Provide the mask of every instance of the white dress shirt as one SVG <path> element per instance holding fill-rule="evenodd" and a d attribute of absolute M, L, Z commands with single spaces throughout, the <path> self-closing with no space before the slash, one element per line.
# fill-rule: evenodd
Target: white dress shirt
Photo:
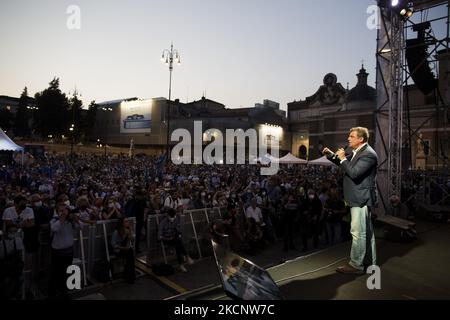
<path fill-rule="evenodd" d="M 366 143 L 364 143 L 356 149 L 352 151 L 353 155 L 352 153 L 352 157 L 350 161 L 354 158 L 358 151 L 359 151 L 366 145 L 368 144 Z M 341 164 L 348 159 L 346 158 L 345 158 L 339 162 L 341 163 Z"/>

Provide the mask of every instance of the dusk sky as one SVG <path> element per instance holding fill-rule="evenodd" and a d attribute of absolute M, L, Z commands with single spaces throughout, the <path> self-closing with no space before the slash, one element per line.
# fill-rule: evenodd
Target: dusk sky
<path fill-rule="evenodd" d="M 277 101 L 285 111 L 287 102 L 302 99 L 313 94 L 322 83 L 324 74 L 334 72 L 343 86 L 356 84 L 356 75 L 363 60 L 369 74 L 369 84 L 375 87 L 375 56 L 377 31 L 367 28 L 368 6 L 375 4 L 375 0 L 321 0 L 315 1 L 293 0 L 175 0 L 171 1 L 135 0 L 126 1 L 72 0 L 7 1 L 1 0 L 0 5 L 0 95 L 18 96 L 26 85 L 31 95 L 46 88 L 53 77 L 59 77 L 62 90 L 67 93 L 76 87 L 81 94 L 86 107 L 91 100 L 102 101 L 130 97 L 148 98 L 155 97 L 168 97 L 169 68 L 160 61 L 162 50 L 170 47 L 171 40 L 181 54 L 182 64 L 173 68 L 172 99 L 197 100 L 206 92 L 206 97 L 225 104 L 227 108 L 250 107 L 266 98 Z M 66 26 L 70 15 L 66 11 L 71 4 L 80 7 L 80 29 L 71 30 Z"/>

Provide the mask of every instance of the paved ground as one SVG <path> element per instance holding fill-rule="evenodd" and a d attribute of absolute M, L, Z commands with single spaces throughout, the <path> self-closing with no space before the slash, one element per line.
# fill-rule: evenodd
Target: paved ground
<path fill-rule="evenodd" d="M 379 241 L 378 251 L 380 259 L 378 263 L 381 269 L 381 290 L 368 290 L 366 283 L 369 275 L 353 276 L 338 274 L 334 270 L 339 264 L 334 264 L 319 271 L 294 278 L 284 283 L 280 283 L 280 288 L 286 299 L 399 299 L 403 300 L 430 299 L 450 299 L 450 278 L 448 274 L 450 267 L 450 251 L 448 247 L 450 240 L 450 225 L 427 225 L 428 231 L 422 230 L 418 240 L 411 244 L 389 242 L 385 241 Z M 284 278 L 332 264 L 341 257 L 345 258 L 349 251 L 349 244 L 343 244 L 311 257 L 288 263 L 272 271 L 273 277 L 277 279 Z"/>

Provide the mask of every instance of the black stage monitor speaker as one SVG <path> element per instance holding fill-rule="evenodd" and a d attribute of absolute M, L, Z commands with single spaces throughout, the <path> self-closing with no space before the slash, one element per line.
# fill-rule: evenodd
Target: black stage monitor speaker
<path fill-rule="evenodd" d="M 425 95 L 430 94 L 433 90 L 437 88 L 437 80 L 431 70 L 427 58 L 428 57 L 427 50 L 428 46 L 424 42 L 422 39 L 410 39 L 406 41 L 406 58 L 409 70 L 411 77 L 421 92 Z"/>
<path fill-rule="evenodd" d="M 215 258 L 222 284 L 223 289 L 230 298 L 238 300 L 279 300 L 283 299 L 280 290 L 272 278 L 267 271 L 248 260 L 243 258 L 226 248 L 226 246 L 211 240 Z"/>

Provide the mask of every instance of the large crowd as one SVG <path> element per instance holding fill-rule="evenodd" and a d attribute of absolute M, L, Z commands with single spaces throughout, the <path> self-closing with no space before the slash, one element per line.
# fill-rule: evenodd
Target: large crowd
<path fill-rule="evenodd" d="M 260 165 L 175 165 L 156 156 L 100 155 L 81 154 L 70 157 L 62 154 L 46 153 L 44 157 L 35 159 L 25 166 L 18 164 L 5 165 L 0 170 L 0 223 L 4 239 L 13 239 L 19 230 L 23 230 L 23 245 L 29 258 L 25 263 L 33 265 L 35 254 L 40 246 L 38 234 L 46 234 L 52 246 L 52 270 L 48 294 L 53 295 L 64 292 L 63 275 L 60 270 L 70 263 L 69 258 L 73 256 L 73 230 L 85 224 L 94 224 L 100 220 L 118 219 L 117 229 L 113 237 L 113 249 L 127 260 L 125 276 L 130 283 L 134 282 L 134 258 L 130 252 L 142 253 L 141 236 L 146 233 L 145 222 L 148 215 L 164 214 L 168 217 L 159 227 L 158 238 L 176 249 L 180 270 L 186 272 L 185 263 L 193 263 L 180 240 L 181 231 L 177 217 L 187 210 L 215 207 L 227 208 L 220 222 L 213 222 L 212 233 L 228 233 L 230 248 L 239 253 L 255 254 L 281 239 L 283 250 L 306 250 L 343 241 L 349 237 L 347 211 L 342 195 L 342 175 L 336 166 L 281 166 L 279 172 L 272 176 L 260 176 Z M 127 219 L 134 216 L 136 223 L 136 242 L 132 243 Z M 28 282 L 26 290 L 32 292 L 33 281 Z M 8 253 L 8 248 L 0 249 L 1 254 Z"/>

